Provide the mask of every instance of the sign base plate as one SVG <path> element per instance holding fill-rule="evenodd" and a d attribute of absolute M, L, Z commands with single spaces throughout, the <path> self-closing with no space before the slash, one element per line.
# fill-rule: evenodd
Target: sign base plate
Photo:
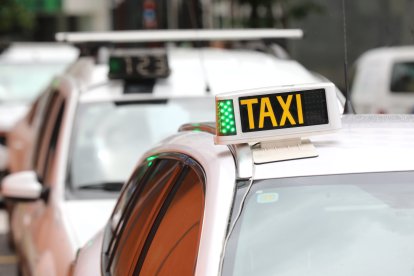
<path fill-rule="evenodd" d="M 316 149 L 309 139 L 303 139 L 305 140 L 299 139 L 289 139 L 277 141 L 262 142 L 252 146 L 253 158 L 255 164 L 262 164 L 266 163 L 282 161 L 299 159 L 317 157 L 318 155 Z"/>

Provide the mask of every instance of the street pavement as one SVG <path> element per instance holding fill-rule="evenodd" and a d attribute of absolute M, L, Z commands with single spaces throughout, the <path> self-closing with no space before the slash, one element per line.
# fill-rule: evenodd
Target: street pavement
<path fill-rule="evenodd" d="M 6 212 L 4 210 L 0 210 L 0 276 L 18 276 L 17 269 L 17 259 L 15 253 L 9 248 L 8 243 L 7 237 L 8 225 L 8 220 Z"/>

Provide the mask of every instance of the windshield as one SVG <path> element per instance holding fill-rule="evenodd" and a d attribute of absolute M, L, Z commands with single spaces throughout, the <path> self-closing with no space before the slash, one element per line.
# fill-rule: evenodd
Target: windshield
<path fill-rule="evenodd" d="M 92 185 L 100 186 L 104 183 L 123 183 L 128 177 L 142 154 L 157 142 L 175 133 L 182 124 L 192 122 L 213 121 L 215 117 L 214 112 L 214 101 L 212 97 L 204 98 L 181 98 L 165 100 L 159 100 L 117 103 L 110 102 L 90 103 L 81 105 L 76 121 L 76 131 L 72 148 L 72 159 L 70 169 L 70 180 L 72 188 L 76 189 Z"/>
<path fill-rule="evenodd" d="M 49 84 L 55 76 L 63 72 L 67 65 L 63 64 L 25 64 L 21 63 L 17 64 L 8 64 L 0 63 L 0 102 L 29 102 L 35 99 Z"/>
<path fill-rule="evenodd" d="M 268 275 L 291 276 L 295 275 L 358 276 L 374 275 L 379 276 L 400 275 L 413 275 L 414 267 L 414 172 L 400 172 L 398 173 L 382 173 L 306 177 L 255 181 L 248 195 L 243 210 L 227 246 L 224 261 L 224 275 Z M 237 192 L 238 203 L 245 192 L 245 188 Z"/>

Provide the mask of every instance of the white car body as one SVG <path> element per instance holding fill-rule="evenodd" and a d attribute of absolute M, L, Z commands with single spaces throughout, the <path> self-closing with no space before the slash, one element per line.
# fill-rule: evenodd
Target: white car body
<path fill-rule="evenodd" d="M 123 81 L 108 81 L 108 67 L 104 65 L 94 65 L 92 59 L 82 58 L 70 68 L 66 74 L 59 78 L 57 87 L 52 85 L 50 90 L 58 90 L 60 95 L 66 99 L 64 116 L 59 140 L 56 149 L 56 158 L 52 166 L 49 180 L 50 192 L 47 204 L 42 199 L 32 203 L 19 203 L 13 212 L 11 227 L 17 248 L 25 267 L 24 272 L 33 275 L 67 275 L 78 249 L 86 243 L 106 222 L 115 203 L 114 199 L 80 200 L 68 199 L 66 195 L 67 169 L 70 156 L 70 148 L 75 116 L 80 103 L 112 102 L 116 100 L 135 101 L 154 98 L 199 97 L 211 97 L 212 111 L 214 110 L 212 95 L 227 90 L 234 90 L 244 87 L 251 88 L 274 85 L 288 85 L 294 83 L 314 83 L 320 80 L 295 61 L 291 60 L 281 60 L 273 56 L 252 51 L 213 49 L 187 49 L 171 48 L 167 51 L 172 72 L 169 78 L 155 82 L 152 95 L 123 95 Z M 34 135 L 39 132 L 27 123 L 21 122 L 12 132 L 11 155 L 18 151 L 23 152 L 13 171 L 19 171 L 18 164 L 27 164 L 21 168 L 26 169 L 33 155 L 33 140 L 25 139 L 26 134 Z M 210 88 L 207 93 L 206 86 Z"/>
<path fill-rule="evenodd" d="M 237 176 L 237 169 L 233 156 L 239 165 L 248 164 L 247 168 L 253 169 L 251 179 L 255 180 L 274 179 L 280 179 L 305 176 L 316 176 L 387 172 L 414 172 L 414 165 L 411 161 L 414 154 L 414 116 L 408 115 L 347 115 L 342 118 L 343 128 L 335 133 L 312 137 L 311 140 L 320 156 L 313 158 L 291 160 L 257 165 L 252 163 L 251 156 L 232 154 L 228 147 L 221 145 L 213 145 L 213 134 L 187 131 L 177 134 L 165 140 L 146 154 L 138 165 L 145 162 L 148 157 L 171 153 L 180 153 L 191 158 L 199 163 L 205 172 L 206 176 L 206 188 L 204 212 L 194 275 L 227 275 L 221 273 L 221 265 L 225 243 L 229 227 L 234 199 Z M 104 239 L 104 233 L 102 230 L 87 244 L 82 248 L 75 264 L 74 275 L 78 276 L 91 275 L 114 275 L 106 271 L 101 259 L 104 255 L 103 244 L 108 244 Z M 136 265 L 132 260 L 123 260 L 123 265 L 130 265 L 131 269 L 129 275 Z M 111 228 L 111 219 L 107 226 L 106 231 Z M 135 243 L 132 239 L 129 243 Z"/>
<path fill-rule="evenodd" d="M 414 46 L 403 46 L 401 47 L 395 47 L 381 48 L 370 50 L 363 54 L 356 62 L 355 73 L 351 92 L 352 102 L 357 113 L 393 113 L 397 114 L 412 113 L 414 109 L 414 91 L 392 91 L 392 77 L 395 65 L 402 63 L 414 63 Z"/>

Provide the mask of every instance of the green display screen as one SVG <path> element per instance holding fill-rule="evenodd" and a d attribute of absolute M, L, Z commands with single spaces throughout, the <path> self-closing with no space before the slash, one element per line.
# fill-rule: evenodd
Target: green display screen
<path fill-rule="evenodd" d="M 140 80 L 164 78 L 169 76 L 170 72 L 167 54 L 163 51 L 139 50 L 141 51 L 118 51 L 117 54 L 111 55 L 109 61 L 109 78 L 114 79 Z"/>

